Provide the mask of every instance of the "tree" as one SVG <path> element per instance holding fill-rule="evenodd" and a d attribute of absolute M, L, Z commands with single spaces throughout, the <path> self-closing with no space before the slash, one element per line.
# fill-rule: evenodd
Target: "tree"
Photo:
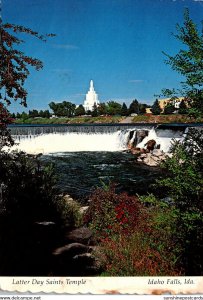
<path fill-rule="evenodd" d="M 146 112 L 146 108 L 149 106 L 147 104 L 139 103 L 139 113 L 141 114 L 145 114 Z"/>
<path fill-rule="evenodd" d="M 134 100 L 133 100 L 129 107 L 129 112 L 130 114 L 134 113 L 139 114 L 139 103 L 136 99 Z"/>
<path fill-rule="evenodd" d="M 98 114 L 101 115 L 105 115 L 107 112 L 107 108 L 105 103 L 100 103 L 98 106 Z"/>
<path fill-rule="evenodd" d="M 2 103 L 0 103 L 0 151 L 5 146 L 11 146 L 15 143 L 14 142 L 12 138 L 8 129 L 7 130 L 7 125 L 11 124 L 12 122 L 11 116 L 10 115 L 8 111 Z"/>
<path fill-rule="evenodd" d="M 85 110 L 83 105 L 81 103 L 75 110 L 75 116 L 78 116 L 85 115 Z"/>
<path fill-rule="evenodd" d="M 161 110 L 158 99 L 156 99 L 152 106 L 152 109 L 151 110 L 154 115 L 159 115 L 161 112 Z"/>
<path fill-rule="evenodd" d="M 75 113 L 75 111 L 76 105 L 71 103 L 71 102 L 64 101 L 61 103 L 57 103 L 51 102 L 49 105 L 49 106 L 53 111 L 55 115 L 65 117 L 72 117 Z"/>
<path fill-rule="evenodd" d="M 30 111 L 32 110 L 29 110 L 29 117 L 31 118 L 35 118 L 39 116 L 39 112 L 38 111 L 34 109 L 35 110 Z"/>
<path fill-rule="evenodd" d="M 46 41 L 45 37 L 52 36 L 52 34 L 44 35 L 40 35 L 36 32 L 30 29 L 25 27 L 7 23 L 3 24 L 0 19 L 0 77 L 0 88 L 1 92 L 0 99 L 4 101 L 9 105 L 11 103 L 11 99 L 15 100 L 20 100 L 20 104 L 27 107 L 27 92 L 24 86 L 25 81 L 30 73 L 29 70 L 29 66 L 33 67 L 37 70 L 40 70 L 43 66 L 42 61 L 38 59 L 25 55 L 22 51 L 19 50 L 19 45 L 25 42 L 12 33 L 25 33 L 29 35 L 33 36 L 43 41 Z"/>
<path fill-rule="evenodd" d="M 127 116 L 128 114 L 128 109 L 126 104 L 124 102 L 121 109 L 121 115 L 123 116 Z"/>
<path fill-rule="evenodd" d="M 176 27 L 177 31 L 177 34 L 172 35 L 183 44 L 183 48 L 174 56 L 172 56 L 163 52 L 167 58 L 166 63 L 171 66 L 173 70 L 181 74 L 185 79 L 184 81 L 180 83 L 181 88 L 177 90 L 173 89 L 163 89 L 162 91 L 164 96 L 171 97 L 175 95 L 183 96 L 189 99 L 193 108 L 197 108 L 202 114 L 203 112 L 203 52 L 203 36 L 202 32 L 203 28 L 203 22 L 202 24 L 201 33 L 199 32 L 197 27 L 192 20 L 189 15 L 189 10 L 185 8 L 184 17 L 184 22 L 182 27 L 178 23 Z"/>
<path fill-rule="evenodd" d="M 176 219 L 176 230 L 174 233 L 174 238 L 179 246 L 180 251 L 178 259 L 186 271 L 186 275 L 197 275 L 201 274 L 203 268 L 201 258 L 203 233 L 202 235 L 203 215 L 203 130 L 201 129 L 190 128 L 185 138 L 182 142 L 179 141 L 174 143 L 171 150 L 173 155 L 172 157 L 168 157 L 165 162 L 161 164 L 162 170 L 163 178 L 157 181 L 159 189 L 165 187 L 165 196 L 171 197 L 172 201 L 171 208 L 173 208 Z"/>
<path fill-rule="evenodd" d="M 164 112 L 162 113 L 166 114 L 170 114 L 174 113 L 176 109 L 175 110 L 175 106 L 171 103 L 168 103 L 164 108 Z"/>
<path fill-rule="evenodd" d="M 114 101 L 110 101 L 108 102 L 107 103 L 107 113 L 110 115 L 120 115 L 121 113 L 121 108 L 122 108 L 120 103 L 118 103 Z"/>
<path fill-rule="evenodd" d="M 183 99 L 180 103 L 178 113 L 181 114 L 187 114 L 188 112 L 188 108 L 184 100 Z"/>
<path fill-rule="evenodd" d="M 40 70 L 43 66 L 42 62 L 38 59 L 26 55 L 21 51 L 19 49 L 19 45 L 25 42 L 14 34 L 24 33 L 35 37 L 43 41 L 46 41 L 45 37 L 52 36 L 52 34 L 44 35 L 40 35 L 36 32 L 30 29 L 25 27 L 7 23 L 4 24 L 0 15 L 0 101 L 1 109 L 4 110 L 4 114 L 0 114 L 0 132 L 1 130 L 0 144 L 3 145 L 7 140 L 6 144 L 13 144 L 10 132 L 7 128 L 7 125 L 12 122 L 9 116 L 6 120 L 5 116 L 5 112 L 7 115 L 7 110 L 3 106 L 2 102 L 6 102 L 7 105 L 10 105 L 12 99 L 15 101 L 20 100 L 20 104 L 27 107 L 27 92 L 24 86 L 25 81 L 30 73 L 29 72 L 29 67 L 33 67 L 37 70 Z"/>
<path fill-rule="evenodd" d="M 98 115 L 98 109 L 96 103 L 94 103 L 93 109 L 91 113 L 92 117 L 97 117 Z"/>

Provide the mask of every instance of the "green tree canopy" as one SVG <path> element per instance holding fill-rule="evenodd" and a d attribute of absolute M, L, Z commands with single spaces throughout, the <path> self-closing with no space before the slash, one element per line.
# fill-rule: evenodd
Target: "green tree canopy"
<path fill-rule="evenodd" d="M 162 113 L 166 114 L 170 114 L 174 113 L 176 109 L 175 110 L 175 106 L 171 103 L 168 103 L 164 108 L 164 112 Z"/>
<path fill-rule="evenodd" d="M 83 105 L 81 103 L 75 110 L 75 116 L 78 116 L 85 115 L 85 110 Z"/>
<path fill-rule="evenodd" d="M 174 56 L 172 56 L 163 52 L 167 58 L 166 63 L 171 66 L 173 70 L 177 72 L 183 76 L 185 80 L 179 84 L 182 86 L 178 90 L 172 89 L 163 89 L 162 91 L 164 96 L 169 97 L 178 96 L 182 96 L 186 97 L 191 100 L 191 106 L 199 109 L 203 114 L 203 48 L 203 22 L 201 25 L 201 29 L 200 33 L 196 25 L 192 20 L 189 15 L 189 10 L 185 8 L 184 17 L 184 22 L 182 27 L 178 23 L 176 27 L 177 33 L 172 35 L 182 43 L 182 49 Z"/>
<path fill-rule="evenodd" d="M 120 103 L 113 101 L 109 101 L 107 104 L 107 113 L 110 115 L 120 115 L 121 113 L 121 109 L 122 107 Z"/>
<path fill-rule="evenodd" d="M 28 56 L 23 52 L 19 50 L 19 45 L 23 43 L 23 40 L 16 36 L 16 34 L 23 33 L 33 36 L 43 41 L 46 41 L 46 37 L 53 36 L 52 34 L 43 36 L 32 30 L 23 26 L 16 25 L 7 23 L 3 24 L 0 18 L 0 89 L 1 93 L 0 96 L 0 100 L 6 101 L 7 105 L 11 104 L 11 99 L 15 100 L 20 100 L 20 104 L 27 107 L 27 92 L 24 86 L 25 81 L 30 73 L 29 67 L 33 67 L 37 70 L 39 70 L 44 66 L 41 60 Z"/>
<path fill-rule="evenodd" d="M 62 101 L 64 102 L 58 103 L 53 102 L 49 103 L 49 106 L 53 111 L 56 116 L 61 116 L 72 117 L 75 113 L 75 111 L 76 105 L 72 103 L 67 101 Z"/>

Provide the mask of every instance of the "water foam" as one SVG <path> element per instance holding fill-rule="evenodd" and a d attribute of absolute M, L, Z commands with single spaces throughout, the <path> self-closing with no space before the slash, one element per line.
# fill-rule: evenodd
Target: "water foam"
<path fill-rule="evenodd" d="M 127 147 L 128 133 L 123 134 L 121 131 L 110 133 L 73 133 L 69 132 L 62 134 L 58 133 L 54 134 L 43 134 L 35 136 L 19 136 L 14 140 L 19 144 L 12 147 L 12 150 L 19 150 L 24 151 L 31 154 L 43 153 L 44 154 L 60 152 L 69 152 L 92 151 L 112 151 L 110 152 L 119 151 L 124 151 Z"/>

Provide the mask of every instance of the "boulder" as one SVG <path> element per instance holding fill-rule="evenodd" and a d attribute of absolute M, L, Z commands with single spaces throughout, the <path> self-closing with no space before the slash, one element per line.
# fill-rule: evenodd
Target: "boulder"
<path fill-rule="evenodd" d="M 53 255 L 58 256 L 62 256 L 68 258 L 72 258 L 76 255 L 84 253 L 89 252 L 89 247 L 80 243 L 72 243 L 58 248 L 54 250 Z"/>
<path fill-rule="evenodd" d="M 88 245 L 90 241 L 92 236 L 92 231 L 86 227 L 81 227 L 76 229 L 75 229 L 69 232 L 65 235 L 66 240 L 67 240 L 71 242 L 84 244 Z"/>
<path fill-rule="evenodd" d="M 90 206 L 83 206 L 79 209 L 79 212 L 83 217 L 87 211 L 89 207 Z"/>
<path fill-rule="evenodd" d="M 162 151 L 159 149 L 155 149 L 152 151 L 152 155 L 158 157 L 163 156 L 163 151 Z"/>
<path fill-rule="evenodd" d="M 156 142 L 156 141 L 152 139 L 152 140 L 147 141 L 147 143 L 145 145 L 147 150 L 150 151 L 154 150 Z"/>

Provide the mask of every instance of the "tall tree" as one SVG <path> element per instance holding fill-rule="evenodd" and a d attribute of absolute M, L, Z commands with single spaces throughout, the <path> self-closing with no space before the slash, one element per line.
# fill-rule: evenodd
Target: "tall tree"
<path fill-rule="evenodd" d="M 158 99 L 156 99 L 152 106 L 152 109 L 151 110 L 154 115 L 159 115 L 161 112 L 161 110 Z"/>
<path fill-rule="evenodd" d="M 23 26 L 20 26 L 8 23 L 4 24 L 0 20 L 0 89 L 1 93 L 0 96 L 0 100 L 5 101 L 8 105 L 11 103 L 11 99 L 15 100 L 20 100 L 20 104 L 27 107 L 27 92 L 24 86 L 25 81 L 30 73 L 29 67 L 33 67 L 37 70 L 39 70 L 44 66 L 41 60 L 28 56 L 23 52 L 19 50 L 19 45 L 23 43 L 24 41 L 16 36 L 16 34 L 23 33 L 33 36 L 43 41 L 46 41 L 45 37 L 49 36 L 53 36 L 52 34 L 43 36 L 32 30 Z"/>
<path fill-rule="evenodd" d="M 121 110 L 121 115 L 123 116 L 127 116 L 129 112 L 127 107 L 126 103 L 123 103 Z"/>
<path fill-rule="evenodd" d="M 134 113 L 139 114 L 139 103 L 137 99 L 136 99 L 134 100 L 133 100 L 129 107 L 129 112 L 130 114 Z"/>
<path fill-rule="evenodd" d="M 95 102 L 93 108 L 93 109 L 91 113 L 92 117 L 97 117 L 98 115 L 98 108 Z"/>
<path fill-rule="evenodd" d="M 177 34 L 172 35 L 183 44 L 183 48 L 174 56 L 172 56 L 163 52 L 166 57 L 167 57 L 166 64 L 170 65 L 172 69 L 181 74 L 185 79 L 184 81 L 180 83 L 181 86 L 179 90 L 172 89 L 163 89 L 162 91 L 164 96 L 168 97 L 177 96 L 182 96 L 186 97 L 191 100 L 191 105 L 196 108 L 203 113 L 203 22 L 201 25 L 201 31 L 200 33 L 196 25 L 192 20 L 189 15 L 189 10 L 185 8 L 184 17 L 184 22 L 182 27 L 178 23 L 176 27 L 177 31 Z"/>
<path fill-rule="evenodd" d="M 78 116 L 85 115 L 85 110 L 83 105 L 81 103 L 75 110 L 75 116 Z"/>

